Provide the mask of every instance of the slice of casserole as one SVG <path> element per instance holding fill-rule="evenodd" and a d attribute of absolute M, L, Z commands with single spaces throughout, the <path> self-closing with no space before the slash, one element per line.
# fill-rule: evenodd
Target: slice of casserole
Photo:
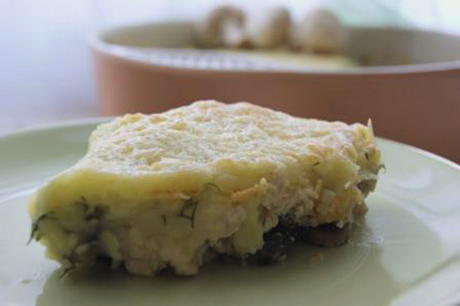
<path fill-rule="evenodd" d="M 30 205 L 30 212 L 33 222 L 31 236 L 46 246 L 48 256 L 70 269 L 82 265 L 90 265 L 99 257 L 109 258 L 114 266 L 121 264 L 131 273 L 151 275 L 170 266 L 177 274 L 194 275 L 203 263 L 214 255 L 223 255 L 263 263 L 284 259 L 289 245 L 296 239 L 306 240 L 320 245 L 331 246 L 347 242 L 350 225 L 357 222 L 367 212 L 364 200 L 368 193 L 374 189 L 381 162 L 371 126 L 298 118 L 247 103 L 225 104 L 213 101 L 202 101 L 159 114 L 147 115 L 138 114 L 126 115 L 99 126 L 91 135 L 87 154 L 73 167 L 58 175 L 36 193 Z"/>

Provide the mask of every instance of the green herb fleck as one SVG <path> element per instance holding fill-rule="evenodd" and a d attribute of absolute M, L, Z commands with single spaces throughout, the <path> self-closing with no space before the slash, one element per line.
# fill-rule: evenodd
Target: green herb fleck
<path fill-rule="evenodd" d="M 213 183 L 210 183 L 210 182 L 204 185 L 208 188 L 210 188 L 208 187 L 216 189 L 219 192 L 223 194 L 224 193 L 222 189 L 217 185 Z"/>
<path fill-rule="evenodd" d="M 97 258 L 96 256 L 98 255 L 100 244 L 98 237 L 94 237 L 88 240 L 84 243 L 80 244 L 70 251 L 70 254 L 62 256 L 65 261 L 63 265 L 64 269 L 60 277 L 61 278 L 65 277 L 69 273 L 74 271 L 78 268 L 92 262 L 92 259 Z"/>
<path fill-rule="evenodd" d="M 260 218 L 262 221 L 262 226 L 265 227 L 269 212 L 268 208 L 262 207 L 260 214 Z"/>
<path fill-rule="evenodd" d="M 365 156 L 366 160 L 370 161 L 369 160 L 369 153 L 367 152 L 365 152 Z"/>
<path fill-rule="evenodd" d="M 194 228 L 194 223 L 195 215 L 198 203 L 192 199 L 189 199 L 185 201 L 178 215 L 180 217 L 187 219 L 191 221 L 191 227 Z"/>
<path fill-rule="evenodd" d="M 82 196 L 78 202 L 76 204 L 81 205 L 84 212 L 84 216 L 86 221 L 90 221 L 94 219 L 100 219 L 103 214 L 104 210 L 102 207 L 98 206 L 90 206 L 86 198 Z"/>
<path fill-rule="evenodd" d="M 47 218 L 51 218 L 54 213 L 55 212 L 50 212 L 43 214 L 39 217 L 33 222 L 29 239 L 27 243 L 28 244 L 34 239 L 38 240 L 39 242 L 40 238 L 37 234 L 38 234 L 39 227 L 41 222 Z"/>
<path fill-rule="evenodd" d="M 61 279 L 68 275 L 70 273 L 76 270 L 76 264 L 74 262 L 68 261 L 70 262 L 70 266 L 66 267 L 59 276 L 59 279 Z"/>

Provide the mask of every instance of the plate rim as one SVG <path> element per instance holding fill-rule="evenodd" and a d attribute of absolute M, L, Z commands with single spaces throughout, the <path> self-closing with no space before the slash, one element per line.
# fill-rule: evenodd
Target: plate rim
<path fill-rule="evenodd" d="M 30 137 L 37 133 L 36 135 L 46 136 L 49 135 L 46 133 L 55 131 L 60 132 L 59 129 L 68 128 L 72 129 L 73 128 L 86 127 L 99 123 L 106 122 L 112 118 L 108 117 L 93 117 L 91 118 L 86 118 L 70 120 L 58 122 L 53 122 L 33 127 L 24 128 L 16 131 L 11 132 L 5 135 L 0 135 L 0 146 L 7 144 L 8 139 L 9 140 L 17 139 L 21 137 Z M 410 154 L 420 154 L 424 157 L 427 157 L 430 161 L 434 161 L 439 166 L 445 165 L 454 170 L 458 170 L 455 173 L 460 176 L 460 166 L 446 159 L 435 154 L 416 147 L 395 141 L 379 137 L 377 137 L 379 141 L 382 141 L 391 145 L 397 145 L 396 149 L 409 150 Z M 411 287 L 400 290 L 397 295 L 392 298 L 394 302 L 400 297 L 402 297 L 404 292 L 408 292 Z M 442 298 L 455 300 L 455 297 L 448 295 L 443 295 Z M 438 275 L 438 272 L 432 276 Z M 44 288 L 44 282 L 43 284 L 41 288 Z M 447 268 L 451 268 L 449 265 Z M 87 130 L 82 131 L 86 132 Z M 6 140 L 6 142 L 2 141 Z"/>
<path fill-rule="evenodd" d="M 30 126 L 31 127 L 20 128 L 16 130 L 4 133 L 0 133 L 0 141 L 4 141 L 12 138 L 24 136 L 32 133 L 36 133 L 63 128 L 74 127 L 92 124 L 100 124 L 118 117 L 119 116 L 113 116 L 101 117 L 96 116 L 94 117 L 90 117 L 58 121 Z M 448 166 L 460 173 L 460 165 L 453 161 L 447 158 L 418 147 L 398 141 L 378 136 L 374 136 L 377 140 L 400 146 L 405 149 L 421 155 L 425 157 Z"/>

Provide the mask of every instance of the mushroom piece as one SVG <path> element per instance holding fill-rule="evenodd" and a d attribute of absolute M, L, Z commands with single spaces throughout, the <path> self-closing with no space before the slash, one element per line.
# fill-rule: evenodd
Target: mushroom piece
<path fill-rule="evenodd" d="M 246 18 L 245 14 L 241 9 L 231 6 L 219 6 L 210 12 L 204 20 L 196 25 L 196 36 L 197 44 L 202 47 L 208 48 L 229 47 L 233 48 L 242 47 L 248 44 L 245 28 L 245 22 Z"/>
<path fill-rule="evenodd" d="M 296 234 L 293 228 L 288 227 L 281 225 L 279 225 L 272 229 L 263 235 L 264 243 L 263 247 L 256 252 L 257 253 L 251 255 L 247 258 L 250 263 L 261 265 L 266 265 L 278 262 L 284 261 L 290 248 L 293 246 L 296 240 Z"/>
<path fill-rule="evenodd" d="M 348 242 L 350 238 L 351 234 L 351 225 L 347 224 L 340 228 L 333 224 L 324 224 L 317 227 L 296 227 L 297 231 L 298 239 L 318 246 L 327 247 L 336 247 L 344 244 Z"/>
<path fill-rule="evenodd" d="M 255 16 L 248 21 L 248 30 L 251 41 L 256 48 L 262 48 L 267 49 L 279 47 L 287 42 L 290 36 L 291 24 L 291 17 L 289 11 L 283 7 L 273 7 L 268 12 L 264 12 L 263 16 Z"/>
<path fill-rule="evenodd" d="M 294 47 L 302 50 L 308 52 L 320 54 L 337 54 L 342 51 L 346 40 L 346 30 L 337 16 L 330 10 L 323 8 L 311 10 L 300 23 L 299 22 L 295 29 L 294 38 Z"/>

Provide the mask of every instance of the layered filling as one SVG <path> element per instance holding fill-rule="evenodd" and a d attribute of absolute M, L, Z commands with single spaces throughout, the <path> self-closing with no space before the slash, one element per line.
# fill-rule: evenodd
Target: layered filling
<path fill-rule="evenodd" d="M 190 105 L 153 115 L 129 114 L 99 126 L 91 135 L 87 154 L 73 167 L 55 177 L 37 193 L 30 206 L 33 223 L 32 236 L 45 244 L 50 257 L 62 263 L 67 270 L 92 264 L 100 257 L 109 258 L 114 267 L 123 266 L 131 273 L 150 275 L 167 268 L 184 275 L 195 274 L 205 261 L 215 256 L 234 258 L 257 263 L 268 263 L 282 260 L 290 246 L 296 241 L 307 241 L 328 247 L 347 242 L 349 228 L 366 212 L 365 197 L 374 188 L 380 166 L 380 152 L 376 146 L 371 125 L 365 126 L 298 118 L 246 103 L 225 104 L 214 101 L 200 101 Z"/>
<path fill-rule="evenodd" d="M 188 275 L 195 274 L 204 262 L 216 256 L 224 256 L 241 259 L 252 263 L 265 264 L 285 260 L 288 249 L 297 241 L 305 241 L 327 247 L 343 244 L 348 240 L 351 225 L 357 222 L 366 212 L 364 198 L 375 186 L 376 173 L 366 173 L 356 182 L 343 185 L 334 185 L 319 176 L 306 178 L 304 183 L 293 187 L 291 183 L 275 177 L 262 180 L 251 188 L 230 192 L 221 190 L 217 185 L 211 183 L 204 185 L 198 193 L 190 194 L 176 192 L 158 195 L 147 201 L 133 200 L 122 204 L 102 203 L 95 194 L 79 195 L 59 205 L 50 206 L 38 196 L 32 206 L 34 218 L 31 236 L 47 245 L 48 256 L 62 263 L 66 271 L 93 264 L 101 257 L 109 258 L 113 267 L 124 266 L 131 274 L 152 275 L 166 268 L 172 268 L 177 274 Z"/>

